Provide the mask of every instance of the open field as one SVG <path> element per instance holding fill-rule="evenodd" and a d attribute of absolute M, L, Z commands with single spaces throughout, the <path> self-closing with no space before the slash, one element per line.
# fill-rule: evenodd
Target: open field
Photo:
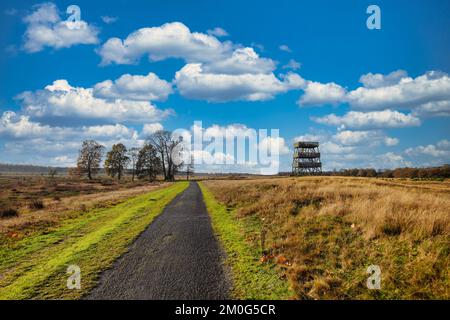
<path fill-rule="evenodd" d="M 169 185 L 161 182 L 150 183 L 143 181 L 126 181 L 119 182 L 109 179 L 96 179 L 92 181 L 65 177 L 52 178 L 39 176 L 8 176 L 2 175 L 0 179 L 0 217 L 4 211 L 13 209 L 17 215 L 16 217 L 0 219 L 0 239 L 7 236 L 15 238 L 20 238 L 53 226 L 57 226 L 59 221 L 68 218 L 72 218 L 91 209 L 111 206 L 130 197 L 148 192 Z M 37 203 L 42 205 L 42 207 L 34 205 Z"/>
<path fill-rule="evenodd" d="M 226 255 L 224 272 L 231 275 L 231 298 L 243 299 L 450 299 L 450 181 L 418 181 L 407 179 L 356 178 L 348 177 L 267 177 L 242 175 L 237 177 L 208 178 L 199 183 L 213 229 Z M 0 177 L 0 209 L 15 208 L 17 216 L 0 218 L 0 299 L 78 299 L 89 294 L 98 283 L 100 274 L 121 257 L 125 265 L 133 265 L 137 260 L 127 260 L 124 254 L 137 237 L 145 235 L 138 243 L 146 243 L 139 247 L 141 260 L 134 266 L 142 270 L 151 263 L 163 263 L 152 255 L 161 250 L 180 247 L 175 243 L 185 236 L 185 244 L 197 236 L 190 231 L 174 236 L 177 225 L 188 229 L 190 219 L 195 219 L 203 197 L 185 194 L 159 222 L 163 227 L 151 223 L 177 195 L 187 190 L 188 182 L 120 182 L 103 178 L 91 181 L 66 177 L 20 176 L 4 176 Z M 82 290 L 68 290 L 66 268 L 73 263 L 82 269 Z M 369 290 L 366 285 L 368 265 L 378 265 L 381 269 L 381 290 Z M 206 271 L 197 277 L 191 277 L 187 287 L 199 285 Z M 129 285 L 128 269 L 119 271 L 124 286 Z M 168 279 L 179 279 L 179 271 L 165 274 Z M 167 251 L 165 264 L 177 257 Z M 195 262 L 204 267 L 202 259 L 191 259 L 195 270 Z M 162 280 L 156 277 L 150 286 Z M 141 276 L 147 279 L 148 274 L 141 271 Z"/>
<path fill-rule="evenodd" d="M 99 273 L 110 266 L 114 260 L 125 252 L 132 241 L 140 234 L 174 197 L 188 187 L 186 182 L 149 184 L 126 189 L 119 187 L 115 190 L 86 194 L 80 193 L 74 196 L 63 197 L 59 200 L 44 198 L 44 208 L 36 210 L 21 209 L 18 217 L 4 218 L 0 220 L 0 299 L 28 299 L 32 298 L 59 299 L 68 299 L 79 298 L 88 292 L 96 283 Z M 81 290 L 66 290 L 66 267 L 72 263 L 81 267 L 83 285 Z"/>
<path fill-rule="evenodd" d="M 394 179 L 378 179 L 335 177 L 293 177 L 250 180 L 213 180 L 201 182 L 206 190 L 205 199 L 212 216 L 213 224 L 229 256 L 228 261 L 233 271 L 238 293 L 258 287 L 250 281 L 241 278 L 240 270 L 249 271 L 249 266 L 259 263 L 261 269 L 275 264 L 280 279 L 285 278 L 296 299 L 450 299 L 450 184 L 448 180 L 441 182 L 428 182 Z M 381 269 L 381 290 L 369 290 L 366 285 L 367 277 L 366 270 L 369 265 L 378 265 Z M 242 245 L 242 237 L 246 241 L 251 257 L 247 257 L 248 262 L 243 265 L 238 253 L 230 257 L 231 248 Z M 238 229 L 238 236 L 230 238 L 228 232 Z M 278 298 L 286 298 L 285 291 L 278 294 Z M 209 199 L 208 192 L 214 195 L 214 200 Z M 216 199 L 219 205 L 211 205 Z"/>

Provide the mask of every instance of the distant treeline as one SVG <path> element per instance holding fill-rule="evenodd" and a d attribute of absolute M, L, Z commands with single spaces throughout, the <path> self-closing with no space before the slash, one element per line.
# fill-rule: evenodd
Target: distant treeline
<path fill-rule="evenodd" d="M 437 167 L 421 168 L 398 168 L 389 170 L 385 170 L 365 169 L 345 169 L 338 171 L 324 172 L 324 175 L 348 176 L 363 177 L 372 177 L 395 178 L 401 178 L 422 179 L 445 178 L 450 178 L 450 165 L 448 164 L 441 166 Z"/>
<path fill-rule="evenodd" d="M 421 168 L 400 168 L 388 170 L 377 170 L 369 168 L 353 169 L 344 169 L 337 171 L 324 171 L 322 175 L 343 176 L 366 177 L 399 178 L 423 179 L 446 178 L 450 178 L 450 163 L 439 167 Z M 62 167 L 57 167 L 15 164 L 8 164 L 0 163 L 0 173 L 48 174 L 52 170 L 56 170 L 56 174 L 67 174 L 70 168 Z M 247 174 L 239 173 L 203 173 L 200 175 L 209 176 L 220 176 L 237 178 L 238 177 L 244 178 Z M 290 172 L 280 172 L 280 175 L 290 175 Z M 99 173 L 104 173 L 104 169 L 102 167 Z"/>
<path fill-rule="evenodd" d="M 68 172 L 68 168 L 62 167 L 37 166 L 35 165 L 13 164 L 8 164 L 0 163 L 0 173 L 17 173 L 40 174 L 48 174 L 50 170 L 55 170 L 59 174 L 65 174 Z"/>

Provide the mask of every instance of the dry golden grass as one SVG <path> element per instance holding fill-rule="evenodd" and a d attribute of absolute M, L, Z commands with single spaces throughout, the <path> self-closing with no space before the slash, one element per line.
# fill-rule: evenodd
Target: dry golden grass
<path fill-rule="evenodd" d="M 217 199 L 230 207 L 237 209 L 237 215 L 243 220 L 257 218 L 262 226 L 258 234 L 248 234 L 248 239 L 255 245 L 261 245 L 261 238 L 264 238 L 263 250 L 267 258 L 275 261 L 283 268 L 298 298 L 311 299 L 365 299 L 369 298 L 384 299 L 419 299 L 450 298 L 450 186 L 449 182 L 419 182 L 413 181 L 339 177 L 305 177 L 256 180 L 204 181 L 205 185 L 214 193 Z M 371 264 L 379 265 L 382 270 L 382 290 L 369 290 L 366 286 L 366 268 Z"/>

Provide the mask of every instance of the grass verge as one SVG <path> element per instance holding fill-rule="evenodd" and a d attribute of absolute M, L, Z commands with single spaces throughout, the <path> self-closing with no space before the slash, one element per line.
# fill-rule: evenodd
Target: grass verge
<path fill-rule="evenodd" d="M 88 292 L 96 283 L 99 273 L 111 266 L 115 259 L 126 252 L 128 246 L 152 221 L 174 197 L 187 188 L 188 182 L 179 182 L 165 188 L 131 198 L 113 207 L 91 210 L 86 214 L 74 219 L 69 219 L 53 230 L 49 230 L 45 233 L 25 238 L 14 244 L 14 248 L 1 246 L 0 251 L 0 299 L 78 299 Z M 69 290 L 66 285 L 68 276 L 66 270 L 69 265 L 78 265 L 81 270 L 81 290 Z"/>
<path fill-rule="evenodd" d="M 227 255 L 226 263 L 232 271 L 233 283 L 232 296 L 237 299 L 287 299 L 293 296 L 293 293 L 289 287 L 281 269 L 274 264 L 260 261 L 262 254 L 261 249 L 253 243 L 247 240 L 245 235 L 250 234 L 255 234 L 255 230 L 258 230 L 259 223 L 256 219 L 239 220 L 234 216 L 235 212 L 217 202 L 212 193 L 200 182 L 199 184 L 203 194 L 205 203 L 211 218 L 213 227 Z"/>

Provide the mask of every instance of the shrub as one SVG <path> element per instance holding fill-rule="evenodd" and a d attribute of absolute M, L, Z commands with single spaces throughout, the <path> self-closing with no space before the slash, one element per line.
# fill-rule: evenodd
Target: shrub
<path fill-rule="evenodd" d="M 17 217 L 18 215 L 18 213 L 16 209 L 11 208 L 8 208 L 0 210 L 0 218 L 6 218 Z"/>
<path fill-rule="evenodd" d="M 29 203 L 29 205 L 28 205 L 31 210 L 39 210 L 44 208 L 44 204 L 42 200 L 38 199 L 32 199 Z"/>

